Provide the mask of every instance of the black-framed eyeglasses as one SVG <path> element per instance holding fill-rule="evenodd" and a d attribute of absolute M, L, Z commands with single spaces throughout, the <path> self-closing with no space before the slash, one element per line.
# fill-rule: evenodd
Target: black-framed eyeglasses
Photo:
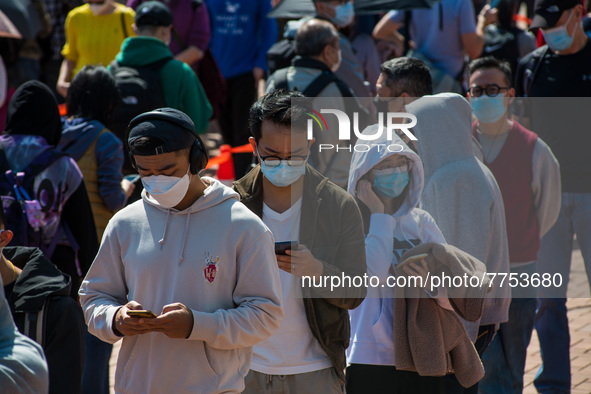
<path fill-rule="evenodd" d="M 473 86 L 469 88 L 469 92 L 471 96 L 476 97 L 480 97 L 483 92 L 489 97 L 496 96 L 499 92 L 510 89 L 510 87 L 502 87 L 496 84 L 490 84 L 483 87 L 479 86 Z"/>
<path fill-rule="evenodd" d="M 256 149 L 260 161 L 264 162 L 265 165 L 269 167 L 276 167 L 280 166 L 282 161 L 285 161 L 288 165 L 292 167 L 296 167 L 301 166 L 305 164 L 308 158 L 310 152 L 309 147 L 310 147 L 308 143 L 308 151 L 306 155 L 293 155 L 283 159 L 279 157 L 271 155 L 265 156 L 260 155 L 258 150 L 258 145 Z"/>

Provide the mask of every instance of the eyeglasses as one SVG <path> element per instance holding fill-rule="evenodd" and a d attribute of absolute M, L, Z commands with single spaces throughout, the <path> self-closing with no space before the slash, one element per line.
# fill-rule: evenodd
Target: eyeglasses
<path fill-rule="evenodd" d="M 474 86 L 470 87 L 469 92 L 472 97 L 479 97 L 481 96 L 483 92 L 488 96 L 490 97 L 495 96 L 500 92 L 504 90 L 508 90 L 511 88 L 509 87 L 501 87 L 496 84 L 490 84 L 483 87 L 478 86 Z"/>
<path fill-rule="evenodd" d="M 296 167 L 301 166 L 305 164 L 308 158 L 310 152 L 309 149 L 309 144 L 308 147 L 308 152 L 305 156 L 300 155 L 296 155 L 290 156 L 284 159 L 272 155 L 266 156 L 261 156 L 258 150 L 258 147 L 256 148 L 259 159 L 268 167 L 276 167 L 280 166 L 281 162 L 284 161 L 291 167 Z"/>

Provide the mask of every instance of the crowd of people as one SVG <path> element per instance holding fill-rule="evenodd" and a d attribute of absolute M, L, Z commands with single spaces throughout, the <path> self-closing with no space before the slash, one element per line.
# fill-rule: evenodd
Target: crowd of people
<path fill-rule="evenodd" d="M 570 393 L 570 336 L 565 304 L 575 235 L 591 285 L 591 157 L 585 152 L 591 141 L 584 118 L 591 94 L 591 1 L 539 0 L 526 2 L 527 18 L 519 0 L 439 0 L 430 8 L 354 13 L 372 1 L 308 0 L 311 12 L 296 19 L 273 19 L 267 15 L 305 2 L 287 0 L 105 0 L 24 0 L 27 18 L 14 18 L 12 0 L 1 1 L 0 20 L 6 32 L 0 35 L 0 268 L 0 391 L 10 393 L 108 393 L 112 344 L 122 340 L 114 379 L 116 392 L 273 393 L 522 393 L 526 356 L 534 328 L 538 333 L 543 363 L 533 382 L 539 393 Z M 240 148 L 231 161 L 236 179 L 230 187 L 215 177 L 205 136 L 219 128 L 224 144 Z M 477 286 L 432 283 L 446 275 L 481 279 Z M 393 280 L 415 280 L 415 286 L 390 285 Z M 357 286 L 356 277 L 371 279 Z"/>

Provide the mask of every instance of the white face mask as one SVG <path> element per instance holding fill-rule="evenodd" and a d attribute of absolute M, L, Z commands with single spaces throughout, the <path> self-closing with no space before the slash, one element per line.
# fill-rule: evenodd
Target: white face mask
<path fill-rule="evenodd" d="M 340 49 L 338 51 L 338 62 L 332 65 L 331 70 L 333 73 L 338 71 L 342 62 L 342 53 Z"/>
<path fill-rule="evenodd" d="M 110 9 L 111 5 L 110 1 L 106 0 L 102 3 L 88 3 L 93 15 L 101 15 L 106 14 L 106 12 Z"/>
<path fill-rule="evenodd" d="M 188 190 L 190 183 L 189 168 L 186 173 L 182 178 L 162 175 L 155 175 L 141 178 L 142 183 L 147 192 L 164 208 L 172 208 L 178 205 L 184 198 Z"/>

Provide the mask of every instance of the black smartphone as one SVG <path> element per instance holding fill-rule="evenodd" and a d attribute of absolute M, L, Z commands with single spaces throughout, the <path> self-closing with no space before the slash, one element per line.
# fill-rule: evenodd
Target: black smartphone
<path fill-rule="evenodd" d="M 298 248 L 298 242 L 294 241 L 286 241 L 284 242 L 276 242 L 275 245 L 275 253 L 278 255 L 286 255 L 286 250 L 293 250 L 291 249 L 297 250 Z"/>
<path fill-rule="evenodd" d="M 152 312 L 148 310 L 127 310 L 127 315 L 131 317 L 142 318 L 156 318 L 157 316 Z"/>

